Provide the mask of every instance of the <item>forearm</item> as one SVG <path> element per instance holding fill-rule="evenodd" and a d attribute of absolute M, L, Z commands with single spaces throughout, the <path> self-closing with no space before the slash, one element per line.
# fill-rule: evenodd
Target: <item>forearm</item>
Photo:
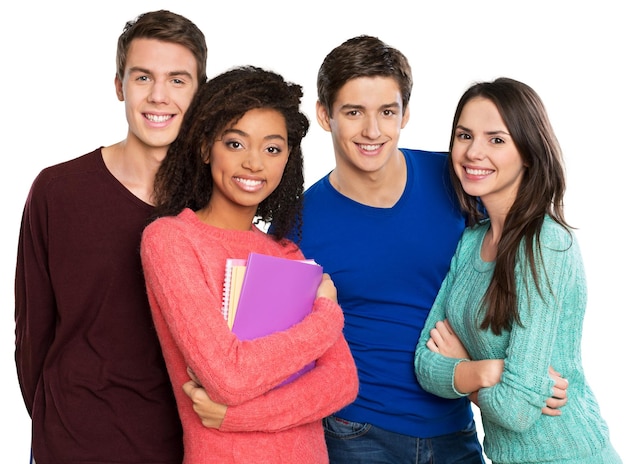
<path fill-rule="evenodd" d="M 358 381 L 356 368 L 347 344 L 342 336 L 317 362 L 315 368 L 289 384 L 273 390 L 252 400 L 237 406 L 229 407 L 219 430 L 233 432 L 255 431 L 274 432 L 319 420 L 337 411 L 354 400 L 358 392 Z"/>
<path fill-rule="evenodd" d="M 493 386 L 499 382 L 504 368 L 504 363 L 502 359 L 495 359 L 493 360 L 488 359 L 476 361 L 464 360 L 456 365 L 454 373 L 454 387 L 459 393 L 468 394 L 479 390 L 485 388 Z"/>

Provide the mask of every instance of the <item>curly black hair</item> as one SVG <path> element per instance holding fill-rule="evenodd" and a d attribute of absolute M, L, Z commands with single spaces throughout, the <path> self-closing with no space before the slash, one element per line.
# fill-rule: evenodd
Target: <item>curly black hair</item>
<path fill-rule="evenodd" d="M 231 69 L 211 79 L 200 87 L 185 116 L 177 139 L 170 145 L 167 155 L 156 175 L 154 189 L 155 217 L 178 215 L 185 207 L 196 211 L 207 205 L 212 195 L 213 183 L 210 167 L 204 162 L 209 149 L 225 128 L 240 119 L 244 114 L 253 109 L 268 108 L 279 111 L 286 121 L 290 154 L 280 183 L 274 192 L 259 205 L 256 214 L 255 223 L 272 223 L 272 233 L 276 239 L 281 239 L 294 229 L 300 235 L 304 181 L 301 142 L 309 128 L 309 119 L 299 110 L 303 94 L 301 86 L 284 80 L 281 75 L 253 66 L 243 66 Z"/>

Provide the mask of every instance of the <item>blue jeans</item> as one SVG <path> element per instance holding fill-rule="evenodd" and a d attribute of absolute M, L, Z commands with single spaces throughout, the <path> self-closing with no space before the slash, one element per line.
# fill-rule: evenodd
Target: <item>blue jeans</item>
<path fill-rule="evenodd" d="M 360 423 L 348 421 L 335 416 L 331 416 L 323 420 L 327 445 L 331 464 L 454 464 L 484 464 L 481 446 L 478 439 L 474 420 L 469 424 L 466 429 L 452 434 L 428 438 L 417 438 L 387 431 L 367 423 Z"/>

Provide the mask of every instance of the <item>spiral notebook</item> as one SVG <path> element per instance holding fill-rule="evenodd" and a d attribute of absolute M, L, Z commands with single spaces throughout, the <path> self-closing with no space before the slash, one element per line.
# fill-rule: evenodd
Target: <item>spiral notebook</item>
<path fill-rule="evenodd" d="M 312 260 L 294 260 L 251 252 L 247 260 L 229 259 L 226 264 L 223 295 L 223 311 L 230 328 L 242 340 L 249 340 L 287 329 L 300 321 L 311 312 L 318 288 L 322 278 L 323 268 Z M 313 362 L 285 381 L 290 381 L 313 367 Z"/>

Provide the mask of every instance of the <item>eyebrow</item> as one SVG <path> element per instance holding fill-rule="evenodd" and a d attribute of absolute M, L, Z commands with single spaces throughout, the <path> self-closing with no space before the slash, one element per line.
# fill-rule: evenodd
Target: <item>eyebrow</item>
<path fill-rule="evenodd" d="M 348 103 L 343 105 L 339 108 L 340 111 L 351 110 L 364 110 L 366 106 L 356 104 L 352 104 Z M 378 110 L 393 109 L 399 109 L 401 105 L 397 102 L 392 102 L 394 103 L 385 104 L 380 106 Z"/>
<path fill-rule="evenodd" d="M 489 131 L 485 132 L 485 134 L 490 135 L 501 135 L 501 134 L 509 136 L 511 135 L 507 132 L 503 130 L 495 130 L 493 131 Z M 464 126 L 460 124 L 456 125 L 456 130 L 460 130 L 472 133 L 473 132 L 471 129 Z"/>
<path fill-rule="evenodd" d="M 171 77 L 178 76 L 186 76 L 190 78 L 193 78 L 192 74 L 185 70 L 175 70 L 167 73 L 167 75 Z M 128 69 L 129 74 L 136 73 L 140 73 L 152 75 L 154 73 L 148 69 L 140 67 L 132 67 Z"/>
<path fill-rule="evenodd" d="M 245 132 L 238 129 L 232 128 L 223 131 L 222 137 L 230 133 L 233 133 L 239 135 L 243 137 L 249 137 L 249 134 Z M 265 140 L 269 140 L 278 139 L 283 141 L 286 142 L 286 138 L 279 134 L 270 134 L 262 138 Z"/>

